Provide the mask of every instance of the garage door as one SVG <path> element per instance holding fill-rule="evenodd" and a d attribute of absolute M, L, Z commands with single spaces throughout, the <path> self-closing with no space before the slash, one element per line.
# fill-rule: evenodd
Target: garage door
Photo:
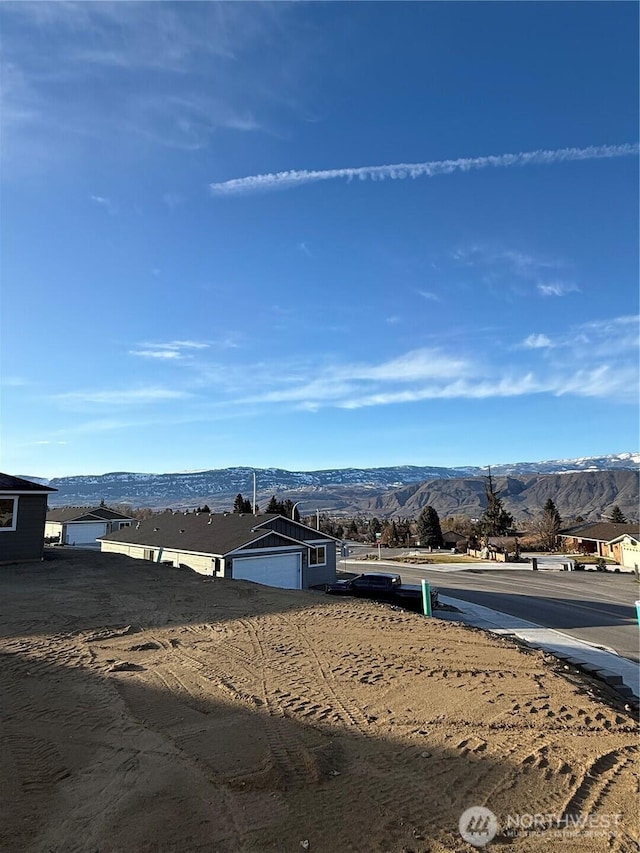
<path fill-rule="evenodd" d="M 248 580 L 270 586 L 291 589 L 301 589 L 301 583 L 300 554 L 287 554 L 283 555 L 245 558 L 233 558 L 233 578 Z"/>
<path fill-rule="evenodd" d="M 91 544 L 96 545 L 96 538 L 105 534 L 105 523 L 81 523 L 75 524 L 71 523 L 66 526 L 66 544 Z"/>

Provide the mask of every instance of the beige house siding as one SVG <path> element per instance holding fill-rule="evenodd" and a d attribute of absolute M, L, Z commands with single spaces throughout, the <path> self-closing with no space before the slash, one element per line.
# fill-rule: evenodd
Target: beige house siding
<path fill-rule="evenodd" d="M 626 537 L 620 544 L 620 566 L 630 571 L 636 571 L 640 570 L 640 544 L 635 540 L 630 537 Z"/>
<path fill-rule="evenodd" d="M 182 565 L 187 566 L 198 573 L 209 576 L 214 575 L 214 566 L 218 566 L 218 573 L 221 577 L 223 573 L 222 560 L 217 560 L 211 555 L 195 554 L 177 550 L 157 547 L 153 548 L 147 548 L 141 545 L 134 545 L 102 540 L 101 547 L 103 552 L 123 554 L 136 559 L 143 559 L 162 564 L 169 564 L 175 567 Z"/>
<path fill-rule="evenodd" d="M 45 537 L 60 537 L 62 533 L 62 522 L 46 522 L 45 527 Z"/>

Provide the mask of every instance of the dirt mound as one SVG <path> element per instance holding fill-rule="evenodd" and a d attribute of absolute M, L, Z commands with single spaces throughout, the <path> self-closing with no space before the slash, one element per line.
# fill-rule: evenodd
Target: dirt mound
<path fill-rule="evenodd" d="M 1 804 L 4 821 L 0 849 L 9 853 L 232 851 L 431 851 L 472 850 L 460 837 L 458 819 L 469 806 L 485 805 L 498 816 L 500 839 L 516 851 L 542 850 L 561 842 L 563 851 L 637 850 L 635 808 L 638 732 L 633 718 L 596 697 L 588 683 L 567 681 L 544 656 L 479 632 L 368 602 L 330 599 L 321 594 L 270 589 L 243 582 L 208 580 L 118 556 L 57 550 L 52 562 L 3 568 L 0 687 L 2 694 Z M 590 816 L 589 827 L 567 826 L 568 816 Z M 508 816 L 521 816 L 519 826 L 505 829 Z"/>

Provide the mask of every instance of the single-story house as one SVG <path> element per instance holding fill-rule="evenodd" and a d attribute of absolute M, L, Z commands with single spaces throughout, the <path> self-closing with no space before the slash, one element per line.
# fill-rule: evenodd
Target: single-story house
<path fill-rule="evenodd" d="M 468 543 L 468 537 L 454 531 L 446 531 L 442 533 L 443 547 L 448 548 L 454 548 L 463 552 L 466 548 Z"/>
<path fill-rule="evenodd" d="M 637 574 L 640 570 L 640 536 L 637 534 L 630 534 L 626 533 L 607 543 L 613 554 L 616 561 L 620 566 L 633 571 Z"/>
<path fill-rule="evenodd" d="M 199 573 L 216 577 L 248 580 L 267 585 L 291 589 L 304 589 L 336 580 L 336 548 L 340 540 L 300 523 L 276 514 L 254 515 L 250 514 L 179 512 L 166 511 L 121 530 L 100 537 L 101 550 L 175 566 L 186 566 Z"/>
<path fill-rule="evenodd" d="M 616 562 L 620 562 L 621 549 L 617 542 L 626 535 L 637 539 L 640 534 L 640 526 L 636 523 L 593 522 L 561 530 L 559 534 L 563 549 L 569 552 L 595 555 L 599 557 L 614 559 Z"/>
<path fill-rule="evenodd" d="M 31 561 L 43 559 L 45 522 L 48 496 L 57 489 L 17 477 L 0 473 L 0 563 Z"/>
<path fill-rule="evenodd" d="M 45 538 L 50 539 L 56 538 L 60 544 L 69 545 L 94 545 L 99 537 L 131 525 L 136 519 L 102 505 L 94 508 L 86 507 L 65 507 L 53 509 L 47 512 L 45 529 Z"/>

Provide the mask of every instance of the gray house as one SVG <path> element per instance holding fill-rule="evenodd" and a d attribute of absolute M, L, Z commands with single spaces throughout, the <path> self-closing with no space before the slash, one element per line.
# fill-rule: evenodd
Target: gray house
<path fill-rule="evenodd" d="M 336 576 L 336 547 L 340 540 L 300 523 L 275 514 L 258 515 L 227 513 L 182 513 L 167 511 L 100 538 L 102 551 L 121 554 L 175 566 L 184 565 L 203 575 L 248 580 L 267 585 L 291 589 L 303 589 L 334 581 Z"/>
<path fill-rule="evenodd" d="M 94 508 L 86 507 L 63 507 L 49 510 L 46 517 L 45 536 L 49 539 L 55 537 L 60 544 L 77 545 L 95 545 L 99 537 L 118 530 L 135 522 L 134 518 L 102 505 Z"/>
<path fill-rule="evenodd" d="M 0 564 L 4 563 L 42 560 L 44 551 L 44 530 L 48 495 L 57 490 L 22 478 L 0 473 Z"/>

